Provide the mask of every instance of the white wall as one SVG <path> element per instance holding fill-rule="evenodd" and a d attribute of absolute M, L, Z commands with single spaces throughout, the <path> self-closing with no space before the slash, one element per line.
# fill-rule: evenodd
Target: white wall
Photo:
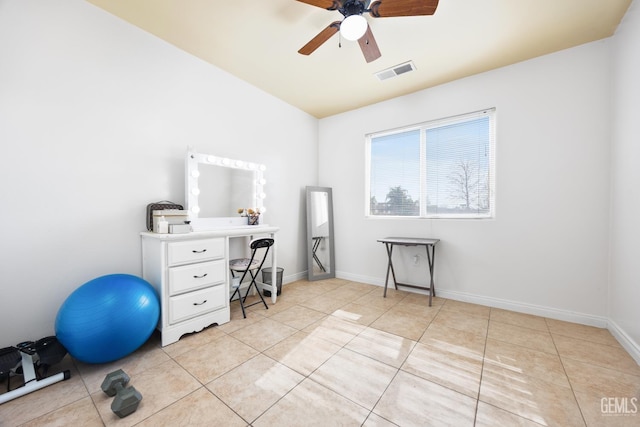
<path fill-rule="evenodd" d="M 421 236 L 441 239 L 436 255 L 436 289 L 444 296 L 603 326 L 606 322 L 609 190 L 609 39 L 538 58 L 325 119 L 320 121 L 320 162 L 319 185 L 333 187 L 336 239 L 336 268 L 340 276 L 383 285 L 386 271 L 386 251 L 376 239 L 388 236 Z M 425 220 L 366 219 L 364 215 L 365 193 L 364 134 L 478 110 L 490 107 L 497 108 L 497 167 L 496 216 L 494 220 Z M 403 264 L 401 256 L 396 257 L 402 280 L 425 284 L 426 260 L 422 248 L 405 250 L 423 255 L 419 267 Z M 393 79 L 379 83 L 393 85 Z"/>
<path fill-rule="evenodd" d="M 266 163 L 267 223 L 280 225 L 278 262 L 285 268 L 285 276 L 306 271 L 304 247 L 303 187 L 317 183 L 317 120 L 295 108 L 81 0 L 0 0 L 0 223 L 3 229 L 0 244 L 0 347 L 53 334 L 55 316 L 61 303 L 74 289 L 92 278 L 111 273 L 141 274 L 139 231 L 145 230 L 145 208 L 148 203 L 167 199 L 184 204 L 184 158 L 188 144 L 201 152 Z"/>
<path fill-rule="evenodd" d="M 638 113 L 640 109 L 640 82 L 638 78 L 640 71 L 640 3 L 636 0 L 631 5 L 615 35 L 613 62 L 612 92 L 614 101 L 612 105 L 612 160 L 611 164 L 612 178 L 611 231 L 611 265 L 609 299 L 609 317 L 613 330 L 640 364 L 640 281 L 638 265 L 638 244 L 640 240 L 640 223 L 638 217 L 640 210 L 640 192 L 637 187 L 640 180 L 640 131 L 638 127 Z"/>

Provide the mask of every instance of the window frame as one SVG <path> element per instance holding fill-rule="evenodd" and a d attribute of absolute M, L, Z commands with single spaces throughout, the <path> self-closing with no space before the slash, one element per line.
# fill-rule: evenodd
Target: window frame
<path fill-rule="evenodd" d="M 365 217 L 372 219 L 472 219 L 483 220 L 495 218 L 496 168 L 496 107 L 428 121 L 371 133 L 365 135 Z M 488 189 L 489 208 L 487 213 L 427 213 L 427 154 L 426 150 L 427 144 L 426 138 L 427 130 L 475 120 L 482 117 L 489 117 L 489 144 Z M 419 173 L 419 215 L 376 215 L 371 213 L 371 183 L 372 139 L 419 130 L 420 146 Z"/>

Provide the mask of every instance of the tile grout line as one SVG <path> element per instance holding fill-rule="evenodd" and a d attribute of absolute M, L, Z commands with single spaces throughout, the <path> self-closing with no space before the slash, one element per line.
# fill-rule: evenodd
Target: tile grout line
<path fill-rule="evenodd" d="M 545 319 L 545 323 L 549 329 L 549 333 L 555 348 L 561 365 L 565 376 L 570 388 L 576 404 L 580 413 L 583 422 L 586 427 L 588 425 L 584 414 L 583 409 L 578 400 L 572 383 L 566 371 L 565 365 L 563 359 L 557 346 L 556 341 L 553 334 L 550 329 L 546 317 Z"/>
<path fill-rule="evenodd" d="M 477 422 L 477 412 L 479 407 L 479 403 L 482 402 L 483 404 L 491 406 L 500 410 L 508 413 L 519 418 L 529 421 L 535 424 L 540 424 L 535 421 L 513 412 L 504 408 L 499 407 L 491 403 L 482 401 L 480 398 L 480 391 L 482 387 L 482 383 L 484 375 L 486 356 L 486 351 L 488 343 L 489 335 L 489 330 L 491 321 L 491 313 L 494 308 L 490 306 L 490 314 L 488 319 L 487 330 L 484 347 L 482 361 L 482 367 L 478 391 L 478 394 L 476 406 L 476 411 L 474 419 L 474 427 Z M 504 341 L 500 341 L 510 344 L 515 345 L 519 347 L 528 348 L 522 346 Z M 496 320 L 492 320 L 499 323 L 505 323 Z"/>
<path fill-rule="evenodd" d="M 485 335 L 483 351 L 482 358 L 482 364 L 478 386 L 476 402 L 476 406 L 475 408 L 473 425 L 475 426 L 477 423 L 477 418 L 480 400 L 480 393 L 484 374 L 486 355 L 487 344 L 489 336 L 489 331 L 491 319 L 491 315 L 493 308 L 489 308 L 489 316 L 487 320 L 487 329 Z"/>
<path fill-rule="evenodd" d="M 346 343 L 340 347 L 340 349 L 335 352 L 322 363 L 306 375 L 303 375 L 303 379 L 298 382 L 295 386 L 281 396 L 271 405 L 267 408 L 254 420 L 248 424 L 251 426 L 253 422 L 257 420 L 261 417 L 272 408 L 279 402 L 296 389 L 306 380 L 311 381 L 319 386 L 331 391 L 331 392 L 335 393 L 341 397 L 350 401 L 357 405 L 362 407 L 361 405 L 344 396 L 336 391 L 321 384 L 311 378 L 311 376 L 315 372 L 329 360 L 339 351 L 345 348 L 347 344 L 357 337 L 363 331 L 361 331 Z M 263 353 L 276 345 L 284 340 L 281 340 L 263 351 L 259 353 L 279 364 L 300 374 L 301 373 L 283 364 L 279 361 L 272 358 L 268 355 Z M 284 311 L 291 309 L 293 307 L 306 307 L 299 303 L 295 303 L 290 307 Z M 303 329 L 299 329 L 296 331 L 304 333 Z M 328 292 L 325 292 L 316 296 L 320 296 L 325 294 Z M 316 322 L 313 322 L 306 326 L 305 328 L 309 326 Z M 285 324 L 277 320 L 271 319 L 280 323 Z M 329 314 L 323 318 L 325 318 L 332 315 Z M 319 311 L 310 308 L 308 309 L 315 311 Z M 362 422 L 364 423 L 368 417 Z M 328 342 L 330 341 L 324 340 Z M 243 420 L 245 419 L 241 417 Z M 322 313 L 325 314 L 327 313 Z M 296 329 L 298 328 L 293 328 Z"/>
<path fill-rule="evenodd" d="M 302 384 L 306 380 L 312 381 L 315 384 L 326 389 L 355 404 L 369 411 L 368 415 L 364 419 L 361 424 L 362 425 L 367 421 L 373 412 L 373 410 L 389 387 L 400 371 L 400 368 L 396 368 L 383 362 L 381 362 L 367 355 L 365 355 L 350 349 L 346 346 L 363 333 L 369 328 L 376 329 L 369 326 L 389 311 L 393 306 L 397 305 L 400 301 L 399 301 L 394 304 L 388 308 L 383 311 L 380 315 L 373 320 L 367 325 L 361 325 L 365 327 L 364 328 L 343 345 L 335 352 L 322 363 L 319 365 L 308 374 L 294 387 L 282 396 L 272 405 L 263 412 L 256 420 L 270 409 L 286 396 Z M 377 362 L 382 363 L 395 369 L 396 371 L 393 377 L 389 382 L 383 391 L 380 396 L 373 405 L 371 409 L 366 408 L 359 403 L 354 401 L 348 397 L 343 395 L 336 390 L 319 383 L 310 377 L 323 366 L 333 357 L 341 350 L 351 351 L 364 357 L 366 357 Z M 371 291 L 367 292 L 358 298 L 368 295 L 368 294 L 377 291 L 373 288 Z M 355 300 L 347 303 L 342 306 L 343 307 L 354 302 Z M 304 306 L 297 302 L 294 306 Z M 328 314 L 326 317 L 332 316 L 332 314 Z M 405 358 L 405 362 L 408 356 L 408 354 Z M 385 331 L 381 331 L 381 332 L 389 333 Z M 321 294 L 317 296 L 324 295 L 325 294 Z M 280 363 L 279 360 L 275 362 Z M 401 299 L 407 298 L 406 296 Z M 382 418 L 386 420 L 384 417 L 380 417 Z M 326 340 L 324 341 L 331 342 Z M 276 343 L 274 346 L 278 344 Z M 270 356 L 264 355 L 268 357 Z"/>

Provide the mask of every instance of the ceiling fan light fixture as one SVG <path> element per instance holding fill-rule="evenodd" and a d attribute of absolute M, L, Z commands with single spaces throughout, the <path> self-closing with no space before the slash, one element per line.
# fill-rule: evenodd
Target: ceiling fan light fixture
<path fill-rule="evenodd" d="M 364 16 L 360 15 L 350 15 L 344 19 L 340 25 L 340 32 L 343 38 L 347 39 L 345 40 L 355 41 L 359 39 L 366 33 L 368 26 L 367 20 Z"/>

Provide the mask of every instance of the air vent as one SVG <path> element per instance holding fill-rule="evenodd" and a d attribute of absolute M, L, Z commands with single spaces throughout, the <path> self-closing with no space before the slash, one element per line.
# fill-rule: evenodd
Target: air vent
<path fill-rule="evenodd" d="M 396 76 L 412 71 L 416 70 L 415 64 L 411 61 L 399 64 L 392 67 L 375 73 L 375 76 L 381 81 L 383 81 Z"/>

